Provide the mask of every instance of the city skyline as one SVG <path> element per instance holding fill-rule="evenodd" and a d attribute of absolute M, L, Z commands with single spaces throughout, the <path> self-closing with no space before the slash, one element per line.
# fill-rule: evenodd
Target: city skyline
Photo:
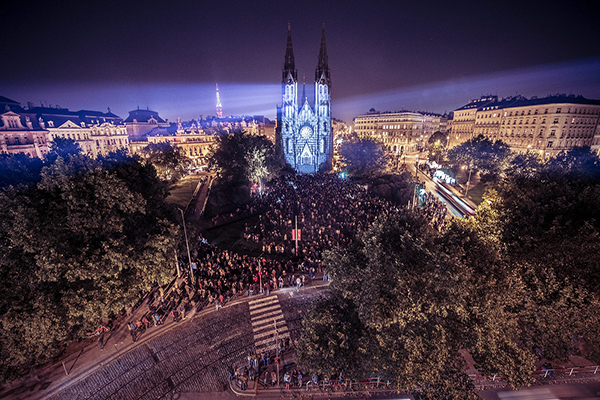
<path fill-rule="evenodd" d="M 600 53 L 591 16 L 582 4 L 575 4 L 557 13 L 551 5 L 487 5 L 483 4 L 442 6 L 438 4 L 404 5 L 376 2 L 368 8 L 357 2 L 346 2 L 343 9 L 336 4 L 263 2 L 239 5 L 235 2 L 226 2 L 220 7 L 204 3 L 194 6 L 167 6 L 151 2 L 141 6 L 100 7 L 90 13 L 81 5 L 71 7 L 3 5 L 1 30 L 12 62 L 2 65 L 1 94 L 22 103 L 45 103 L 75 109 L 110 109 L 122 117 L 137 107 L 153 109 L 172 121 L 216 114 L 215 83 L 219 84 L 224 115 L 259 114 L 273 119 L 280 100 L 280 78 L 285 48 L 287 21 L 291 24 L 299 81 L 304 75 L 310 83 L 316 63 L 321 24 L 325 21 L 332 78 L 332 116 L 350 123 L 352 118 L 373 108 L 383 111 L 404 109 L 448 112 L 483 94 L 538 96 L 559 93 L 582 95 L 588 98 L 600 98 Z M 18 17 L 27 10 L 27 20 Z"/>

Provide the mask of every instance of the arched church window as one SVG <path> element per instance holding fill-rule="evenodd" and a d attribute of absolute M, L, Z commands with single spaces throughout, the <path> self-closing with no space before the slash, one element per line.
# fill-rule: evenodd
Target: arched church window
<path fill-rule="evenodd" d="M 321 153 L 325 153 L 326 141 L 326 139 L 324 138 L 321 139 L 320 147 L 320 151 Z"/>

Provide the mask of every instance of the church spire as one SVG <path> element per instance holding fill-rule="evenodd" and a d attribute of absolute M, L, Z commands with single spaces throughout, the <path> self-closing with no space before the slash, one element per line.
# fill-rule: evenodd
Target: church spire
<path fill-rule="evenodd" d="M 288 30 L 286 51 L 283 71 L 282 78 L 282 83 L 288 83 L 291 74 L 292 81 L 297 81 L 297 72 L 295 68 L 295 64 L 292 45 L 291 30 L 291 26 L 288 21 Z"/>
<path fill-rule="evenodd" d="M 218 118 L 222 118 L 222 105 L 220 101 L 218 82 L 216 85 L 216 98 L 217 102 L 216 107 L 217 116 Z"/>
<path fill-rule="evenodd" d="M 303 101 L 302 105 L 303 105 L 308 102 L 308 99 L 306 93 L 306 84 L 305 80 L 306 80 L 305 76 L 303 76 L 303 84 L 302 101 Z"/>
<path fill-rule="evenodd" d="M 328 59 L 326 46 L 325 29 L 325 23 L 323 23 L 322 33 L 321 44 L 315 76 L 315 81 L 323 83 L 329 85 L 331 84 L 330 77 L 330 72 L 328 64 Z"/>

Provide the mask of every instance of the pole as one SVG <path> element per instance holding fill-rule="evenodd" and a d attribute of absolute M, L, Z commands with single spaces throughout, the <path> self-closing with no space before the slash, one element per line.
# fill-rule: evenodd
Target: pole
<path fill-rule="evenodd" d="M 465 197 L 467 197 L 469 188 L 471 175 L 472 171 L 470 165 L 469 166 L 469 173 L 468 180 L 466 186 Z"/>
<path fill-rule="evenodd" d="M 414 209 L 417 201 L 417 182 L 414 182 L 414 188 L 412 202 L 412 207 L 410 208 Z"/>
<path fill-rule="evenodd" d="M 181 276 L 180 269 L 178 261 L 177 252 L 178 251 L 174 250 L 176 266 L 177 276 L 179 278 Z"/>
<path fill-rule="evenodd" d="M 178 207 L 181 213 L 182 217 L 184 232 L 186 243 L 188 258 L 190 274 L 190 278 L 192 278 L 193 274 L 191 262 L 191 256 L 189 246 L 185 221 L 184 212 L 181 208 Z"/>
<path fill-rule="evenodd" d="M 66 376 L 70 375 L 69 374 L 66 368 L 64 361 L 63 360 L 62 365 L 63 366 Z"/>
<path fill-rule="evenodd" d="M 298 257 L 298 236 L 297 219 L 297 214 L 295 217 L 295 247 L 296 257 Z"/>

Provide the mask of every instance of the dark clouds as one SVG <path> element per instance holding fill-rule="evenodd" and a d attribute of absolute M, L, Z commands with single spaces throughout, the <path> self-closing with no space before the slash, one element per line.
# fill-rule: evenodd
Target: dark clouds
<path fill-rule="evenodd" d="M 312 81 L 317 59 L 322 21 L 326 23 L 328 52 L 332 74 L 334 100 L 395 89 L 409 88 L 524 68 L 600 56 L 600 37 L 595 19 L 597 15 L 586 2 L 557 3 L 536 1 L 468 2 L 342 1 L 150 1 L 141 2 L 115 1 L 21 1 L 3 2 L 0 6 L 0 33 L 3 61 L 0 65 L 0 88 L 28 83 L 58 84 L 75 88 L 83 84 L 183 84 L 219 82 L 257 84 L 279 84 L 285 48 L 287 22 L 291 21 L 295 55 L 299 77 L 306 75 L 308 83 Z M 25 91 L 16 101 L 28 101 Z M 564 87 L 566 93 L 574 88 Z"/>

